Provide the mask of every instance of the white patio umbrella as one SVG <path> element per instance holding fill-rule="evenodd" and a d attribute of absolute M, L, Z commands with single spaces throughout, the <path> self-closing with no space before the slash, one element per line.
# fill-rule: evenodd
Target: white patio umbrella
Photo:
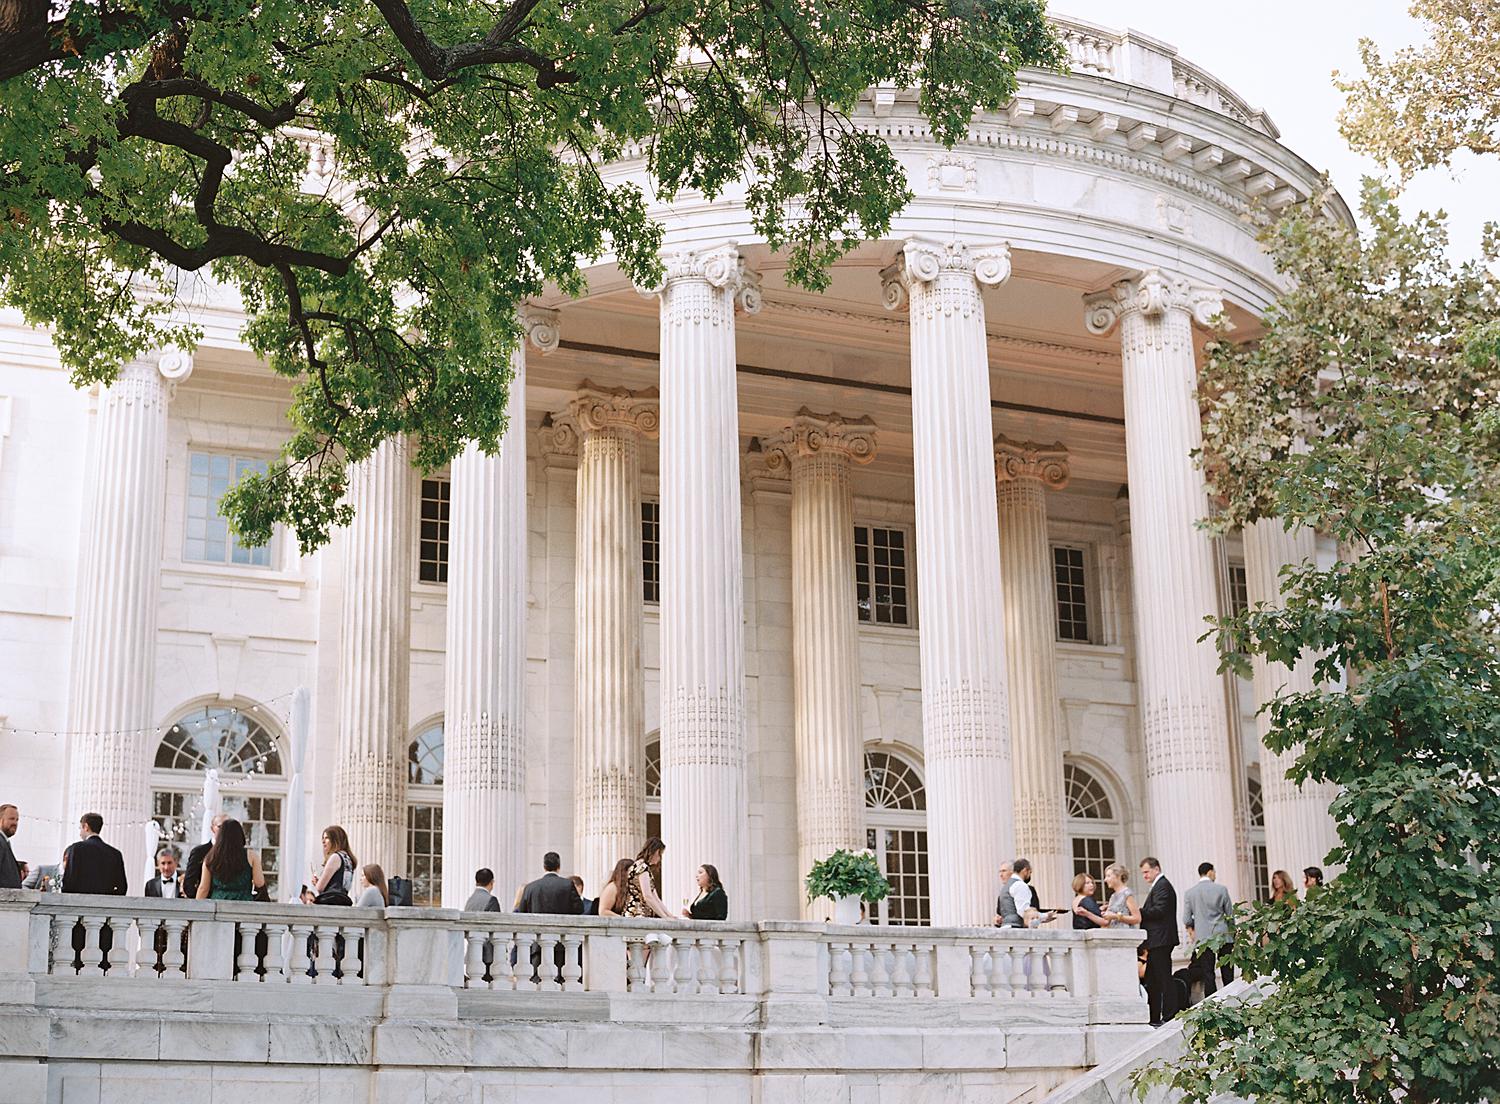
<path fill-rule="evenodd" d="M 210 843 L 212 839 L 212 821 L 222 810 L 222 799 L 220 791 L 218 768 L 210 768 L 205 772 L 200 827 L 200 843 Z"/>
<path fill-rule="evenodd" d="M 283 895 L 288 902 L 297 903 L 300 884 L 307 871 L 307 806 L 302 778 L 306 748 L 310 735 L 310 691 L 305 687 L 298 687 L 293 694 L 290 719 L 291 766 L 281 840 L 282 856 L 280 865 Z"/>

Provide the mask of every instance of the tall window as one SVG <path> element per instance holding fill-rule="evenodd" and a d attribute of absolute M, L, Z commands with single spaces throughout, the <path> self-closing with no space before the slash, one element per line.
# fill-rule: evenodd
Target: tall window
<path fill-rule="evenodd" d="M 446 583 L 448 570 L 449 519 L 451 482 L 447 479 L 437 478 L 424 478 L 421 483 L 419 554 L 419 581 L 430 583 Z"/>
<path fill-rule="evenodd" d="M 1084 548 L 1067 545 L 1052 546 L 1056 605 L 1057 636 L 1060 641 L 1089 642 L 1088 591 Z"/>
<path fill-rule="evenodd" d="M 189 457 L 185 536 L 182 557 L 188 561 L 270 567 L 271 553 L 269 544 L 254 548 L 244 547 L 229 530 L 226 519 L 220 512 L 219 503 L 231 486 L 247 473 L 266 473 L 269 464 L 266 460 L 225 454 L 191 451 Z"/>
<path fill-rule="evenodd" d="M 892 887 L 889 897 L 873 906 L 872 922 L 895 925 L 929 925 L 930 921 L 928 858 L 924 783 L 915 766 L 892 752 L 871 749 L 863 756 L 868 849 L 874 853 Z"/>
<path fill-rule="evenodd" d="M 908 552 L 906 532 L 901 529 L 866 526 L 855 526 L 855 565 L 858 618 L 862 622 L 878 624 L 909 625 Z"/>
<path fill-rule="evenodd" d="M 1248 610 L 1247 570 L 1244 564 L 1231 562 L 1228 566 L 1228 574 L 1230 609 L 1229 614 L 1234 617 Z"/>
<path fill-rule="evenodd" d="M 219 771 L 221 811 L 244 824 L 249 846 L 260 853 L 271 898 L 278 899 L 281 864 L 281 815 L 286 783 L 279 742 L 262 721 L 263 711 L 256 706 L 213 706 L 197 708 L 181 716 L 165 733 L 156 749 L 152 773 L 152 817 L 161 829 L 162 843 L 174 845 L 182 855 L 201 840 L 205 771 L 212 769 Z"/>
<path fill-rule="evenodd" d="M 408 744 L 407 833 L 407 875 L 412 883 L 412 902 L 414 906 L 437 906 L 441 899 L 442 876 L 444 728 L 440 721 L 421 730 Z"/>
<path fill-rule="evenodd" d="M 1260 781 L 1252 776 L 1247 781 L 1247 806 L 1251 854 L 1252 875 L 1255 900 L 1263 902 L 1269 900 L 1271 891 L 1265 823 L 1263 792 Z"/>
<path fill-rule="evenodd" d="M 1064 763 L 1064 785 L 1067 826 L 1073 862 L 1073 873 L 1088 872 L 1102 887 L 1105 868 L 1119 859 L 1119 821 L 1117 809 L 1103 785 L 1092 773 L 1073 763 Z"/>
<path fill-rule="evenodd" d="M 659 837 L 661 833 L 661 746 L 659 738 L 650 738 L 646 748 L 644 784 L 646 819 L 645 837 Z"/>
<path fill-rule="evenodd" d="M 655 501 L 643 501 L 641 508 L 642 556 L 644 600 L 649 603 L 660 603 L 660 503 Z"/>

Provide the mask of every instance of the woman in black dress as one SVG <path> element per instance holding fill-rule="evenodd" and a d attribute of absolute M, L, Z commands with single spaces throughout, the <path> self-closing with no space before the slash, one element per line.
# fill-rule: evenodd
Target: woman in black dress
<path fill-rule="evenodd" d="M 713 920 L 722 921 L 727 919 L 727 897 L 721 883 L 716 867 L 711 864 L 704 864 L 697 869 L 697 882 L 700 892 L 689 908 L 683 911 L 683 916 L 698 920 Z"/>

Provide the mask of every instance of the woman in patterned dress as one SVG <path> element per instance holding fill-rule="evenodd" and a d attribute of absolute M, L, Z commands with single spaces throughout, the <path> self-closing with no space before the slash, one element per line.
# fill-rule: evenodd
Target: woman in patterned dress
<path fill-rule="evenodd" d="M 630 867 L 626 888 L 626 897 L 623 913 L 626 917 L 647 918 L 655 917 L 673 919 L 672 914 L 662 902 L 658 895 L 655 882 L 659 877 L 661 861 L 665 850 L 665 843 L 659 837 L 651 837 L 645 844 Z"/>

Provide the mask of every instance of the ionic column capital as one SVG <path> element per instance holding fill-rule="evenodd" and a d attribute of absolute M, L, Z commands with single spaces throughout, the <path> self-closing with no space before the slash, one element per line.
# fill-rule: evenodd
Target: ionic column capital
<path fill-rule="evenodd" d="M 559 311 L 535 306 L 530 304 L 524 304 L 517 310 L 517 318 L 523 330 L 525 342 L 543 353 L 550 353 L 560 346 Z"/>
<path fill-rule="evenodd" d="M 711 287 L 729 293 L 735 307 L 747 314 L 756 314 L 762 309 L 761 276 L 749 268 L 736 243 L 730 242 L 721 246 L 700 250 L 680 250 L 663 255 L 663 278 L 660 284 L 636 288 L 644 296 L 662 295 L 675 284 L 686 282 L 705 283 Z"/>
<path fill-rule="evenodd" d="M 627 429 L 655 439 L 659 429 L 659 406 L 657 389 L 651 388 L 636 392 L 623 388 L 602 388 L 585 379 L 578 387 L 578 397 L 569 404 L 567 415 L 576 427 L 574 431 L 586 434 L 610 428 Z"/>
<path fill-rule="evenodd" d="M 549 462 L 559 459 L 574 458 L 578 457 L 582 436 L 581 428 L 570 412 L 551 413 L 544 418 L 538 432 L 539 446 L 543 459 Z"/>
<path fill-rule="evenodd" d="M 1010 249 L 1008 243 L 971 244 L 959 239 L 940 241 L 913 237 L 905 240 L 901 257 L 881 271 L 883 300 L 887 309 L 899 309 L 907 305 L 914 285 L 930 285 L 945 273 L 954 273 L 971 277 L 976 283 L 994 286 L 1006 280 L 1011 272 Z"/>
<path fill-rule="evenodd" d="M 865 465 L 874 460 L 876 454 L 875 423 L 867 416 L 856 419 L 847 419 L 836 413 L 819 414 L 803 407 L 779 437 L 763 441 L 767 468 L 773 472 L 790 471 L 798 461 L 820 455 L 841 457 L 853 464 Z"/>
<path fill-rule="evenodd" d="M 1000 434 L 995 441 L 996 477 L 1000 483 L 1030 479 L 1037 480 L 1049 489 L 1060 490 L 1066 486 L 1070 478 L 1069 451 L 1059 441 L 1046 446 L 1032 441 L 1018 442 Z"/>
<path fill-rule="evenodd" d="M 1101 336 L 1109 333 L 1122 318 L 1135 313 L 1146 318 L 1162 317 L 1171 312 L 1184 312 L 1201 326 L 1209 327 L 1224 310 L 1222 290 L 1190 283 L 1187 279 L 1154 269 L 1147 269 L 1139 278 L 1118 281 L 1108 290 L 1084 296 L 1086 327 L 1090 333 Z"/>

